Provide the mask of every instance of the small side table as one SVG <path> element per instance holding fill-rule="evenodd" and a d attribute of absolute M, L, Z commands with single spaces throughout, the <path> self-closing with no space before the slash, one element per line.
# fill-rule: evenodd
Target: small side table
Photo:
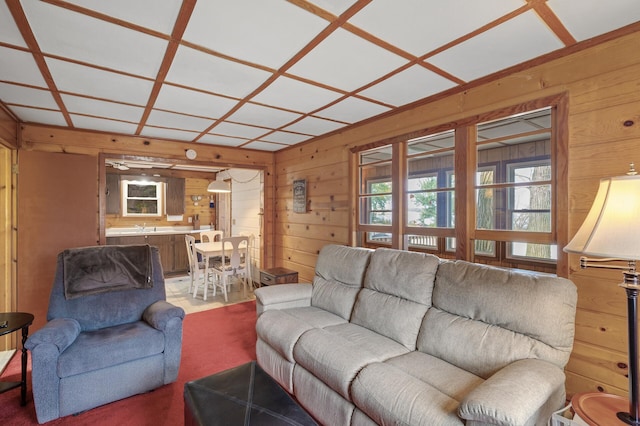
<path fill-rule="evenodd" d="M 260 285 L 272 285 L 279 284 L 298 283 L 298 272 L 288 269 L 280 267 L 275 267 L 277 268 L 273 268 L 260 271 Z"/>
<path fill-rule="evenodd" d="M 27 351 L 24 346 L 28 336 L 28 329 L 35 317 L 30 313 L 16 312 L 10 313 L 0 313 L 0 336 L 12 333 L 18 330 L 22 329 L 22 343 L 21 378 L 21 382 L 0 382 L 0 393 L 13 389 L 17 387 L 21 387 L 21 406 L 26 405 L 27 379 L 26 381 L 27 369 Z"/>
<path fill-rule="evenodd" d="M 618 412 L 629 412 L 629 400 L 620 396 L 598 392 L 592 392 L 590 393 L 579 393 L 573 396 L 571 400 L 571 404 L 577 416 L 586 424 L 590 426 L 621 426 L 628 425 L 617 417 Z"/>

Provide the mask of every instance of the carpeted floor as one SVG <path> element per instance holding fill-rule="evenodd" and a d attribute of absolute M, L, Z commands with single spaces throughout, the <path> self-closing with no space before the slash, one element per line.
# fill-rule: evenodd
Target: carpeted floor
<path fill-rule="evenodd" d="M 100 425 L 139 426 L 182 425 L 184 421 L 184 412 L 183 389 L 186 382 L 213 374 L 255 359 L 255 345 L 256 341 L 255 324 L 256 320 L 255 303 L 251 301 L 190 314 L 185 317 L 183 331 L 183 347 L 181 365 L 177 381 L 148 393 L 131 397 L 72 416 L 68 416 L 48 423 L 46 425 Z M 20 406 L 20 390 L 16 389 L 0 394 L 0 425 L 14 426 L 37 425 L 34 405 L 31 390 L 31 379 L 29 366 L 27 404 L 24 408 Z M 18 381 L 20 373 L 20 356 L 14 356 L 0 380 L 5 381 Z M 101 384 L 96 384 L 95 392 L 99 392 Z"/>

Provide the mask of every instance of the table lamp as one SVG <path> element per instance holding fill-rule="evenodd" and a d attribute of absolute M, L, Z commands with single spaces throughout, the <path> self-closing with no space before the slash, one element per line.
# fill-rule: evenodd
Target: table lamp
<path fill-rule="evenodd" d="M 640 177 L 636 173 L 632 162 L 628 175 L 602 179 L 595 199 L 585 220 L 574 237 L 564 249 L 565 252 L 584 255 L 580 258 L 581 268 L 596 267 L 623 270 L 624 282 L 619 285 L 626 290 L 628 317 L 629 371 L 629 412 L 617 412 L 618 418 L 628 424 L 640 426 L 640 412 L 638 378 L 638 342 L 637 319 L 637 300 L 640 287 L 634 261 L 640 259 Z M 604 263 L 615 260 L 628 261 L 628 266 L 608 265 Z M 591 259 L 584 256 L 596 256 L 604 259 Z"/>

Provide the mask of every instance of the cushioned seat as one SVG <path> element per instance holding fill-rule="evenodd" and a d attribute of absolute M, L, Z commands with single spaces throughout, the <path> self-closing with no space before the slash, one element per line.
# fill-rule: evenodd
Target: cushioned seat
<path fill-rule="evenodd" d="M 350 400 L 349 389 L 350 383 L 362 368 L 369 363 L 381 361 L 409 352 L 407 348 L 391 339 L 354 324 L 347 323 L 341 325 L 307 331 L 300 338 L 294 349 L 294 356 L 296 363 L 308 370 L 313 372 L 315 376 L 341 395 L 345 399 Z"/>
<path fill-rule="evenodd" d="M 135 322 L 87 332 L 80 334 L 72 345 L 59 356 L 57 374 L 62 378 L 116 365 L 126 362 L 132 359 L 141 359 L 152 355 L 161 354 L 164 350 L 165 342 L 164 333 L 142 322 Z M 132 346 L 132 339 L 138 343 Z M 106 352 L 110 356 L 103 356 Z"/>

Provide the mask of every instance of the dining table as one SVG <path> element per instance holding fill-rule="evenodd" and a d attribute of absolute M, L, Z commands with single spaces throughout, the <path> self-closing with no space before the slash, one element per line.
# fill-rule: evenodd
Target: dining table
<path fill-rule="evenodd" d="M 193 245 L 197 253 L 201 255 L 205 265 L 206 265 L 205 280 L 207 279 L 208 274 L 208 270 L 210 266 L 210 259 L 216 257 L 221 257 L 223 250 L 223 245 L 222 241 L 216 241 L 212 242 L 198 242 Z M 232 251 L 232 245 L 228 243 L 227 248 L 229 255 Z M 241 244 L 239 248 L 245 248 L 247 244 Z"/>

